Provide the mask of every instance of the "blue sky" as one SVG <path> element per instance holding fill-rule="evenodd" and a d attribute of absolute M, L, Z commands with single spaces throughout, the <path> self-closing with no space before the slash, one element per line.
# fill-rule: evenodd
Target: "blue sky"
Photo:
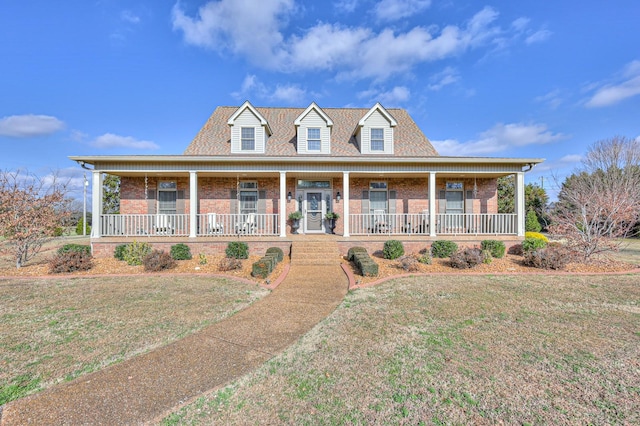
<path fill-rule="evenodd" d="M 543 182 L 553 194 L 553 176 L 561 178 L 572 171 L 590 143 L 617 135 L 635 138 L 640 136 L 640 4 L 637 0 L 477 1 L 437 0 L 179 0 L 5 0 L 0 3 L 0 169 L 25 169 L 43 176 L 54 170 L 71 179 L 76 195 L 81 197 L 82 171 L 67 155 L 181 154 L 217 105 L 239 105 L 248 99 L 256 106 L 307 106 L 314 100 L 320 107 L 370 107 L 379 101 L 386 107 L 405 107 L 442 155 L 517 157 L 540 157 L 548 159 L 526 176 L 527 182 Z"/>

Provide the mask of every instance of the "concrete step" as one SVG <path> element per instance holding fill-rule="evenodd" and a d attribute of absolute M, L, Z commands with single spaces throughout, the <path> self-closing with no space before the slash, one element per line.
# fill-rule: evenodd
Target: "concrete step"
<path fill-rule="evenodd" d="M 332 241 L 323 241 L 319 242 L 315 241 L 297 241 L 292 243 L 291 252 L 291 265 L 295 264 L 299 265 L 303 264 L 308 265 L 322 265 L 337 264 L 339 257 L 339 251 L 336 243 Z"/>

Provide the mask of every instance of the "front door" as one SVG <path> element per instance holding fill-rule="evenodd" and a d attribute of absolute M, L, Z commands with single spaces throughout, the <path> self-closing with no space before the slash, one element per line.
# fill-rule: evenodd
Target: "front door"
<path fill-rule="evenodd" d="M 305 216 L 304 225 L 304 233 L 320 233 L 325 232 L 324 221 L 325 207 L 323 199 L 323 192 L 319 191 L 305 191 L 305 205 L 304 212 Z"/>

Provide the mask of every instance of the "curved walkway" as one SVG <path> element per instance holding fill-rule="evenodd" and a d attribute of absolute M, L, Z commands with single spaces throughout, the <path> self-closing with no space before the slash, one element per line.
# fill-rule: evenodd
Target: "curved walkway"
<path fill-rule="evenodd" d="M 0 416 L 0 426 L 19 425 L 77 425 L 81 424 L 104 425 L 140 424 L 158 420 L 180 405 L 206 392 L 221 386 L 248 373 L 293 343 L 334 310 L 347 293 L 348 280 L 337 262 L 333 265 L 293 264 L 285 280 L 268 296 L 233 316 L 174 343 L 113 366 L 5 405 Z"/>

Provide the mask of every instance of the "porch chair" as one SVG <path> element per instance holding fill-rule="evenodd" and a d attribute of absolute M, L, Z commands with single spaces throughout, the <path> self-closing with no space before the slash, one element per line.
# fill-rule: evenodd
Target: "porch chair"
<path fill-rule="evenodd" d="M 217 213 L 208 213 L 207 216 L 207 233 L 210 234 L 220 234 L 224 233 L 224 228 L 222 224 L 218 223 L 217 218 Z"/>
<path fill-rule="evenodd" d="M 236 224 L 236 234 L 252 234 L 256 232 L 256 213 L 250 213 L 246 215 L 246 219 L 243 222 Z"/>
<path fill-rule="evenodd" d="M 156 234 L 161 234 L 166 235 L 173 234 L 174 231 L 171 223 L 171 219 L 169 215 L 165 214 L 157 214 L 156 219 L 155 228 Z"/>
<path fill-rule="evenodd" d="M 373 217 L 373 233 L 387 233 L 389 230 L 389 226 L 386 219 L 386 214 L 385 210 L 374 210 Z"/>

